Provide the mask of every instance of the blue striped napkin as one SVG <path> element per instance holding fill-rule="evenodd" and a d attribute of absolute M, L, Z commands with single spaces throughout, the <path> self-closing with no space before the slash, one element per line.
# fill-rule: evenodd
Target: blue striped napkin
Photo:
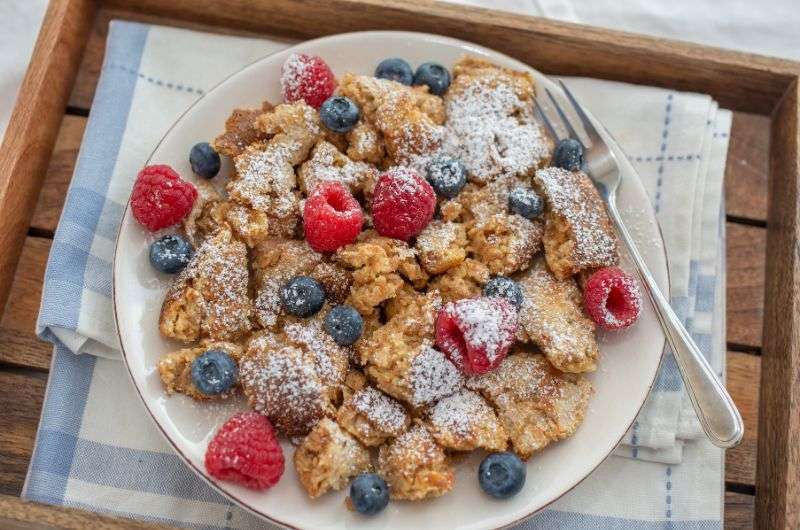
<path fill-rule="evenodd" d="M 35 449 L 23 495 L 28 499 L 195 528 L 264 528 L 264 524 L 226 500 L 189 471 L 162 438 L 146 414 L 119 358 L 110 302 L 111 264 L 116 231 L 134 176 L 163 134 L 185 108 L 223 77 L 258 58 L 288 46 L 286 42 L 211 35 L 157 26 L 112 22 L 104 64 L 76 169 L 49 258 L 37 331 L 55 344 L 53 362 Z M 721 186 L 731 117 L 706 96 L 583 79 L 569 79 L 570 86 L 614 134 L 640 172 L 664 228 L 672 276 L 672 300 L 714 367 L 722 373 L 724 365 L 724 230 Z M 723 453 L 701 438 L 671 354 L 667 352 L 655 389 L 631 431 L 616 452 L 573 491 L 524 524 L 520 528 L 721 528 Z"/>

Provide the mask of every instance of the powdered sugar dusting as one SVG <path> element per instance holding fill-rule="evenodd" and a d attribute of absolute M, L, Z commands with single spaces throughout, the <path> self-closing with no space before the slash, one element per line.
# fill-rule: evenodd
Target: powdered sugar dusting
<path fill-rule="evenodd" d="M 311 320 L 306 322 L 286 325 L 283 331 L 289 341 L 302 346 L 312 353 L 315 359 L 317 373 L 325 385 L 333 385 L 342 383 L 346 374 L 348 354 L 347 350 L 338 345 L 323 329 L 319 320 Z"/>
<path fill-rule="evenodd" d="M 494 414 L 486 402 L 474 392 L 467 390 L 462 390 L 457 393 L 442 399 L 433 406 L 429 413 L 431 424 L 437 429 L 457 436 L 466 437 L 472 435 L 476 423 L 489 414 Z"/>
<path fill-rule="evenodd" d="M 455 365 L 448 360 L 443 353 L 435 349 L 429 344 L 423 344 L 421 352 L 413 359 L 409 374 L 413 393 L 412 397 L 414 406 L 430 404 L 454 392 L 463 386 L 464 380 L 462 375 Z"/>
<path fill-rule="evenodd" d="M 301 166 L 299 173 L 307 193 L 314 189 L 320 182 L 339 182 L 354 192 L 376 171 L 372 165 L 359 161 L 354 161 L 339 151 L 333 144 L 324 141 L 317 144 L 310 159 Z"/>
<path fill-rule="evenodd" d="M 474 78 L 460 90 L 449 93 L 446 101 L 447 121 L 446 126 L 454 137 L 455 152 L 465 165 L 472 179 L 479 182 L 488 182 L 500 175 L 528 175 L 549 156 L 549 145 L 543 130 L 535 120 L 530 102 L 524 101 L 518 96 L 510 82 L 501 73 Z"/>
<path fill-rule="evenodd" d="M 297 434 L 297 431 L 307 431 L 321 416 L 323 386 L 318 376 L 313 362 L 309 362 L 300 349 L 292 347 L 284 347 L 280 349 L 265 349 L 255 356 L 246 357 L 240 364 L 240 380 L 253 408 L 268 415 L 280 429 L 291 434 Z"/>
<path fill-rule="evenodd" d="M 315 93 L 325 88 L 327 84 L 327 79 L 314 75 L 314 70 L 315 66 L 313 57 L 305 54 L 292 53 L 287 59 L 282 67 L 280 81 L 282 92 L 286 101 L 294 101 L 299 92 L 304 89 L 310 93 Z"/>
<path fill-rule="evenodd" d="M 553 214 L 563 217 L 569 227 L 571 236 L 575 242 L 572 259 L 578 268 L 614 264 L 617 260 L 617 241 L 602 201 L 588 176 L 581 172 L 572 172 L 559 168 L 551 167 L 536 171 L 535 179 L 546 198 L 549 210 Z"/>
<path fill-rule="evenodd" d="M 199 301 L 205 318 L 202 323 L 203 335 L 219 339 L 232 338 L 249 328 L 249 319 L 251 308 L 248 292 L 249 275 L 246 250 L 245 246 L 232 238 L 230 232 L 220 231 L 213 237 L 205 240 L 193 258 L 178 278 L 175 285 L 178 286 L 189 280 L 193 280 L 193 285 L 202 295 Z"/>
<path fill-rule="evenodd" d="M 448 304 L 445 310 L 454 316 L 463 335 L 465 343 L 470 347 L 479 349 L 484 352 L 490 363 L 506 352 L 513 341 L 517 323 L 517 313 L 509 303 L 497 298 L 477 298 L 473 299 L 462 300 Z"/>
<path fill-rule="evenodd" d="M 424 253 L 439 254 L 443 252 L 451 246 L 455 244 L 459 234 L 458 230 L 459 226 L 455 223 L 447 222 L 433 221 L 421 232 L 416 241 L 416 248 Z"/>
<path fill-rule="evenodd" d="M 271 213 L 278 217 L 285 217 L 296 212 L 298 207 L 298 200 L 293 191 L 296 186 L 296 178 L 291 161 L 302 147 L 301 143 L 296 141 L 288 141 L 284 143 L 269 143 L 261 150 L 251 146 L 233 160 L 238 178 L 228 184 L 229 195 L 239 202 L 261 211 Z"/>
<path fill-rule="evenodd" d="M 405 426 L 408 416 L 404 408 L 396 401 L 373 387 L 367 387 L 354 394 L 351 402 L 354 409 L 359 413 L 366 417 L 383 432 L 394 433 L 398 433 L 402 431 Z"/>

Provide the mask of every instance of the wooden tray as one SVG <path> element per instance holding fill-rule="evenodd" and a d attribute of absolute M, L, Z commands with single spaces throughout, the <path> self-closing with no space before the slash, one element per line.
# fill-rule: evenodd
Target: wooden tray
<path fill-rule="evenodd" d="M 800 417 L 790 406 L 800 401 L 800 260 L 798 256 L 800 149 L 800 63 L 516 15 L 421 0 L 339 0 L 315 2 L 295 0 L 52 0 L 0 152 L 0 305 L 5 308 L 0 325 L 0 408 L 0 511 L 0 527 L 37 528 L 45 521 L 57 528 L 126 527 L 133 525 L 80 512 L 20 502 L 18 496 L 29 459 L 49 368 L 50 348 L 32 336 L 44 267 L 71 174 L 102 61 L 109 19 L 115 18 L 158 23 L 224 33 L 311 38 L 327 34 L 370 29 L 399 29 L 438 33 L 477 42 L 517 58 L 546 73 L 596 77 L 707 93 L 735 112 L 726 176 L 728 248 L 728 386 L 743 413 L 747 430 L 744 444 L 726 454 L 726 527 L 800 528 Z"/>

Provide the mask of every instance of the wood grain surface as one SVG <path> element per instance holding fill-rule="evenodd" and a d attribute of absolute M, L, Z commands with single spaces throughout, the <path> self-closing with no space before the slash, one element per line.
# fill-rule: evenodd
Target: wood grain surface
<path fill-rule="evenodd" d="M 484 10 L 412 0 L 362 0 L 354 13 L 354 0 L 336 0 L 316 3 L 285 0 L 106 0 L 94 18 L 76 20 L 70 9 L 76 6 L 89 10 L 92 0 L 56 0 L 76 31 L 90 33 L 61 127 L 39 138 L 32 154 L 52 148 L 52 162 L 27 174 L 26 178 L 44 179 L 41 195 L 32 214 L 28 236 L 22 240 L 20 262 L 0 326 L 0 405 L 7 413 L 0 420 L 0 494 L 19 495 L 31 453 L 49 366 L 51 345 L 38 341 L 33 333 L 47 254 L 61 211 L 101 66 L 109 19 L 116 17 L 236 34 L 280 33 L 289 38 L 373 28 L 378 19 L 382 28 L 432 31 L 480 42 L 528 62 L 546 72 L 608 78 L 708 92 L 727 106 L 766 114 L 800 71 L 795 63 L 507 14 L 486 15 Z M 769 130 L 774 120 L 759 114 L 735 112 L 726 172 L 728 299 L 727 384 L 745 420 L 745 442 L 726 454 L 725 528 L 751 528 L 757 502 L 761 528 L 797 527 L 797 469 L 799 440 L 781 433 L 779 421 L 787 418 L 788 402 L 759 417 L 759 402 L 763 410 L 784 395 L 776 385 L 759 393 L 757 382 L 764 363 L 764 381 L 781 381 L 799 403 L 797 378 L 800 368 L 780 373 L 790 358 L 797 359 L 797 328 L 779 329 L 798 306 L 773 304 L 765 311 L 763 290 L 797 301 L 799 265 L 788 256 L 797 247 L 790 230 L 797 225 L 797 88 L 782 105 L 782 119 L 794 107 L 795 115 L 783 120 L 783 129 Z M 0 495 L 0 528 L 128 528 L 131 522 L 32 504 Z M 771 171 L 784 177 L 773 190 L 779 206 L 792 215 L 767 217 L 767 174 Z M 757 474 L 758 438 L 766 432 L 779 438 L 782 450 L 766 455 Z M 770 477 L 779 476 L 787 491 L 769 491 Z M 330 17 L 341 8 L 352 14 L 331 26 Z M 768 149 L 778 141 L 784 157 L 768 158 Z M 775 271 L 778 258 L 794 265 L 790 270 Z M 0 206 L 6 199 L 4 173 L 0 175 Z M 766 313 L 768 321 L 762 352 L 762 322 Z M 0 295 L 3 273 L 9 274 L 0 257 Z M 770 238 L 768 251 L 767 227 L 779 227 Z M 296 25 L 297 13 L 302 12 L 303 26 Z M 431 16 L 419 17 L 419 9 L 426 9 Z M 772 257 L 765 273 L 765 256 Z"/>
<path fill-rule="evenodd" d="M 769 167 L 769 152 L 770 120 L 768 116 L 739 112 L 734 112 L 729 142 L 729 148 L 725 178 L 726 182 L 725 196 L 727 216 L 738 220 L 755 221 L 757 225 L 764 226 L 767 214 L 767 197 L 766 193 Z"/>
<path fill-rule="evenodd" d="M 773 118 L 771 142 L 773 147 L 770 162 L 769 198 L 770 204 L 766 253 L 766 295 L 769 300 L 764 312 L 764 337 L 760 402 L 761 406 L 758 461 L 756 519 L 759 528 L 800 529 L 800 407 L 800 258 L 798 254 L 800 218 L 800 190 L 797 183 L 800 178 L 800 85 L 796 82 L 786 93 Z"/>
<path fill-rule="evenodd" d="M 49 506 L 23 501 L 16 497 L 5 495 L 0 495 L 0 528 L 7 530 L 112 530 L 152 530 L 172 528 L 166 526 L 150 524 L 126 519 L 108 517 L 89 512 L 73 509 Z"/>
<path fill-rule="evenodd" d="M 59 0 L 50 4 L 35 46 L 31 62 L 19 91 L 22 96 L 10 119 L 0 152 L 0 217 L 0 308 L 4 307 L 22 246 L 54 143 L 80 60 L 80 53 L 88 33 L 94 4 L 91 0 Z"/>

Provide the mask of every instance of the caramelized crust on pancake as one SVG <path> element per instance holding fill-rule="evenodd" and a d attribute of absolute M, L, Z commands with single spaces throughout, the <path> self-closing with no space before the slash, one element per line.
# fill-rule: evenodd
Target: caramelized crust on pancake
<path fill-rule="evenodd" d="M 552 167 L 536 171 L 535 182 L 545 198 L 547 205 L 544 239 L 545 253 L 548 265 L 558 279 L 563 279 L 587 269 L 614 265 L 618 262 L 617 239 L 603 202 L 589 177 L 583 172 L 572 172 L 559 168 Z"/>
<path fill-rule="evenodd" d="M 194 360 L 210 349 L 225 351 L 237 364 L 242 355 L 242 347 L 235 343 L 211 341 L 205 341 L 200 346 L 178 350 L 167 354 L 160 359 L 157 366 L 159 374 L 167 394 L 181 393 L 197 400 L 215 400 L 224 399 L 234 394 L 237 387 L 235 386 L 222 394 L 212 395 L 202 393 L 194 384 L 191 371 Z"/>
<path fill-rule="evenodd" d="M 306 490 L 310 498 L 315 499 L 330 490 L 339 490 L 345 487 L 350 479 L 363 472 L 369 472 L 372 468 L 370 454 L 360 443 L 331 419 L 323 418 L 295 451 L 293 460 L 300 482 Z"/>
<path fill-rule="evenodd" d="M 592 390 L 591 384 L 580 375 L 562 373 L 555 369 L 540 355 L 516 354 L 506 358 L 497 370 L 468 380 L 467 386 L 479 392 L 494 405 L 504 429 L 510 438 L 513 449 L 521 458 L 527 459 L 550 443 L 571 436 L 583 420 Z"/>
<path fill-rule="evenodd" d="M 205 338 L 222 341 L 235 341 L 251 329 L 252 302 L 248 294 L 249 273 L 246 246 L 232 237 L 231 231 L 223 228 L 202 243 L 187 266 L 173 281 L 162 305 L 159 328 L 163 336 L 186 342 L 192 342 Z"/>
<path fill-rule="evenodd" d="M 518 280 L 524 299 L 519 315 L 520 322 L 530 340 L 540 347 L 549 362 L 562 371 L 571 372 L 595 371 L 599 354 L 595 336 L 595 325 L 584 313 L 582 307 L 582 295 L 572 277 L 562 280 L 556 280 L 540 258 L 535 265 Z"/>
<path fill-rule="evenodd" d="M 452 489 L 455 481 L 454 471 L 445 453 L 423 425 L 415 424 L 406 432 L 391 442 L 380 447 L 377 469 L 378 473 L 388 482 L 391 499 L 419 500 L 439 496 Z"/>

